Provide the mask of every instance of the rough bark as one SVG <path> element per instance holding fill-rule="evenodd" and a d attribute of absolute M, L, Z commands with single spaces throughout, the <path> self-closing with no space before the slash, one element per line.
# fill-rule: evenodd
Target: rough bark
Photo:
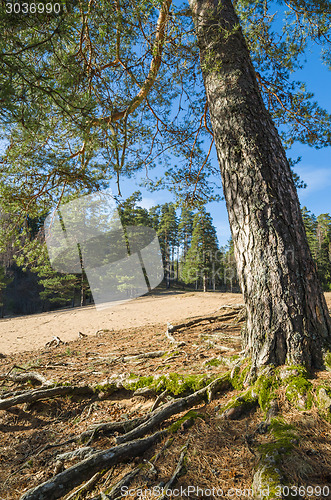
<path fill-rule="evenodd" d="M 232 235 L 239 278 L 247 310 L 247 324 L 243 336 L 244 345 L 247 353 L 251 354 L 254 367 L 271 363 L 278 365 L 286 363 L 306 365 L 308 369 L 322 366 L 322 348 L 331 342 L 331 325 L 325 299 L 320 287 L 315 266 L 309 249 L 301 215 L 299 202 L 289 165 L 277 131 L 264 105 L 259 89 L 255 73 L 237 15 L 230 0 L 189 0 L 196 28 L 204 80 Z"/>

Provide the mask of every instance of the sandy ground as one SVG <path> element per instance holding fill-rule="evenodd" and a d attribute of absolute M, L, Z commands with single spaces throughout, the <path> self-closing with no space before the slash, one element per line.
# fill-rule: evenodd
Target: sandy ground
<path fill-rule="evenodd" d="M 102 329 L 114 330 L 169 322 L 176 322 L 191 317 L 209 314 L 217 310 L 221 305 L 243 303 L 242 294 L 235 294 L 215 292 L 204 293 L 200 292 L 163 292 L 159 294 L 142 297 L 97 312 L 94 306 L 87 306 L 82 308 L 68 309 L 38 314 L 5 319 L 0 320 L 0 353 L 5 354 L 34 350 L 42 347 L 56 335 L 64 341 L 76 340 L 79 332 L 89 335 L 93 334 Z"/>
<path fill-rule="evenodd" d="M 79 331 L 89 335 L 93 335 L 99 330 L 105 329 L 112 330 L 171 322 L 179 322 L 190 317 L 201 316 L 212 313 L 225 304 L 236 304 L 244 302 L 241 294 L 235 294 L 215 292 L 204 293 L 200 292 L 163 292 L 159 294 L 141 297 L 125 303 L 99 311 L 93 306 L 87 306 L 83 308 L 68 309 L 33 315 L 4 319 L 0 320 L 0 353 L 5 354 L 34 350 L 42 347 L 56 335 L 64 341 L 77 340 Z M 328 306 L 331 307 L 331 291 L 325 294 Z"/>

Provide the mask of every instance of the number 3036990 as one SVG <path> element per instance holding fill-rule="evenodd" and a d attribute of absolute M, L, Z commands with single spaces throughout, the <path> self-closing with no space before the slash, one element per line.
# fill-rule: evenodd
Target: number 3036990
<path fill-rule="evenodd" d="M 58 15 L 63 7 L 60 3 L 30 3 L 6 2 L 6 14 L 33 14 L 38 13 L 40 14 L 45 13 L 49 14 L 54 13 Z"/>

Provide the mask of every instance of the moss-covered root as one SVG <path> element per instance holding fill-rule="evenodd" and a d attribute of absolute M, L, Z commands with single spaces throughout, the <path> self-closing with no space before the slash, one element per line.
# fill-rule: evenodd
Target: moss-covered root
<path fill-rule="evenodd" d="M 277 491 L 281 489 L 281 485 L 283 484 L 283 478 L 279 470 L 275 464 L 277 458 L 271 455 L 268 459 L 261 460 L 258 467 L 253 479 L 252 489 L 255 500 L 271 500 L 277 498 L 281 498 L 276 496 Z"/>
<path fill-rule="evenodd" d="M 257 396 L 252 389 L 249 389 L 244 392 L 238 397 L 232 398 L 223 409 L 222 413 L 219 415 L 223 418 L 232 420 L 236 420 L 256 406 L 257 406 L 258 402 Z"/>
<path fill-rule="evenodd" d="M 281 497 L 282 485 L 286 485 L 286 481 L 280 469 L 280 465 L 285 454 L 290 454 L 298 439 L 295 434 L 293 426 L 287 424 L 280 418 L 271 418 L 270 423 L 271 441 L 259 446 L 258 450 L 260 457 L 256 472 L 253 479 L 252 489 L 254 494 L 254 498 L 261 500 L 269 500 Z M 294 498 L 290 496 L 289 498 Z"/>

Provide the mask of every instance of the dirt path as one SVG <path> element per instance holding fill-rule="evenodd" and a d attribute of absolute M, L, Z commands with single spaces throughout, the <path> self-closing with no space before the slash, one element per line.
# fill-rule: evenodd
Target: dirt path
<path fill-rule="evenodd" d="M 79 330 L 88 335 L 93 334 L 102 329 L 114 330 L 163 323 L 180 321 L 193 316 L 205 315 L 213 312 L 218 309 L 221 305 L 243 303 L 242 294 L 235 294 L 215 292 L 204 293 L 200 292 L 164 292 L 160 294 L 137 298 L 128 302 L 98 312 L 94 306 L 64 310 L 0 320 L 0 353 L 7 354 L 34 350 L 42 347 L 56 335 L 64 341 L 77 340 Z"/>

